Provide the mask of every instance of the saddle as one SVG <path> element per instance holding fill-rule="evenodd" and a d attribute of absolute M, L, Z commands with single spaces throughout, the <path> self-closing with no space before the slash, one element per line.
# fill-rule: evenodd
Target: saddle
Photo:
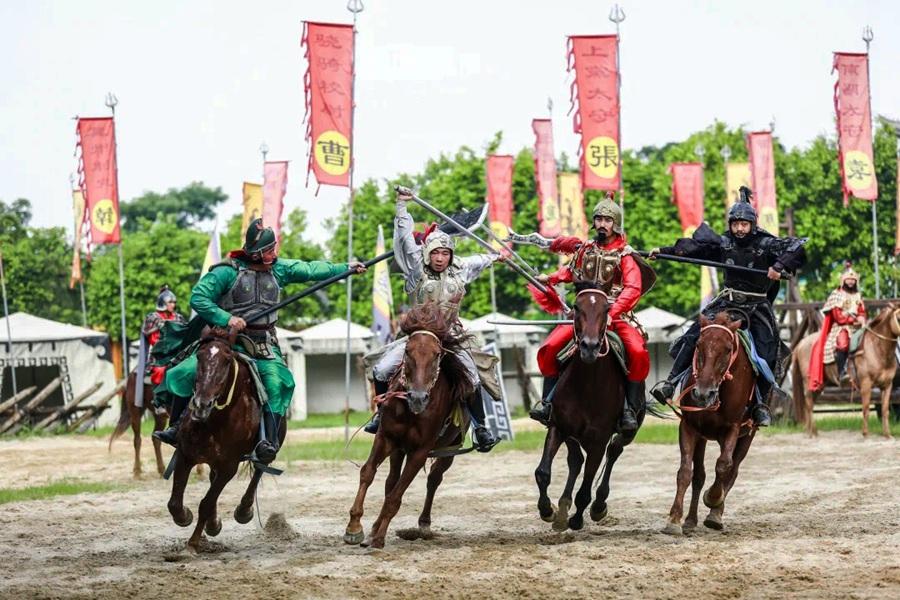
<path fill-rule="evenodd" d="M 627 356 L 624 344 L 619 336 L 614 331 L 607 331 L 607 338 L 611 352 L 617 360 L 617 362 L 626 375 L 628 371 Z M 577 345 L 574 336 L 563 348 L 557 355 L 557 360 L 561 368 L 564 368 L 577 351 Z"/>

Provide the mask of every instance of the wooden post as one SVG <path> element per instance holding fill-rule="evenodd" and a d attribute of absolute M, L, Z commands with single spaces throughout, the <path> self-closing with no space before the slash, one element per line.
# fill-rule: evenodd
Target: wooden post
<path fill-rule="evenodd" d="M 32 386 L 20 391 L 16 394 L 2 403 L 0 406 L 0 414 L 1 414 L 11 408 L 14 408 L 17 403 L 31 394 L 36 388 L 36 386 Z"/>
<path fill-rule="evenodd" d="M 60 408 L 35 425 L 34 430 L 39 431 L 45 429 L 58 420 L 67 418 L 78 405 L 93 394 L 102 386 L 102 382 L 98 382 L 77 397 L 70 403 L 66 406 Z"/>
<path fill-rule="evenodd" d="M 71 424 L 67 426 L 66 431 L 71 432 L 76 430 L 84 423 L 97 417 L 107 407 L 110 402 L 119 392 L 125 386 L 127 379 L 123 377 L 117 384 L 115 388 L 92 407 L 87 410 Z"/>
<path fill-rule="evenodd" d="M 60 386 L 62 381 L 61 377 L 57 377 L 52 381 L 20 411 L 19 411 L 4 423 L 0 427 L 0 432 L 12 435 L 21 429 L 25 423 L 20 423 L 31 411 L 45 400 Z"/>

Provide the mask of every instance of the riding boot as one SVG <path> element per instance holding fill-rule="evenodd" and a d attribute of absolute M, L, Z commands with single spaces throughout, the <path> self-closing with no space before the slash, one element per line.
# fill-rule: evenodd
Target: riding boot
<path fill-rule="evenodd" d="M 261 438 L 254 449 L 255 459 L 259 462 L 266 465 L 270 464 L 275 458 L 279 449 L 279 433 L 281 417 L 274 414 L 271 410 L 268 405 L 264 405 L 262 413 L 262 417 L 265 428 L 265 437 Z"/>
<path fill-rule="evenodd" d="M 543 382 L 542 397 L 541 401 L 538 405 L 533 407 L 529 412 L 529 417 L 547 426 L 551 415 L 551 404 L 557 382 L 559 377 L 545 377 Z"/>
<path fill-rule="evenodd" d="M 376 409 L 375 415 L 371 419 L 364 428 L 364 432 L 375 435 L 380 425 L 381 415 L 381 405 L 379 404 Z M 374 385 L 376 396 L 379 396 L 387 393 L 389 387 L 387 382 L 383 382 L 377 379 L 374 380 Z"/>
<path fill-rule="evenodd" d="M 174 446 L 178 445 L 176 437 L 182 415 L 189 402 L 190 398 L 172 395 L 171 412 L 167 429 L 152 433 L 153 438 L 167 444 Z"/>
<path fill-rule="evenodd" d="M 628 434 L 635 433 L 639 426 L 637 416 L 644 404 L 644 382 L 635 382 L 628 380 L 625 385 L 625 400 L 621 417 L 619 421 L 619 429 L 621 433 Z"/>
<path fill-rule="evenodd" d="M 847 369 L 847 366 L 849 351 L 845 350 L 835 349 L 834 354 L 838 371 L 838 379 L 841 384 L 849 380 Z"/>
<path fill-rule="evenodd" d="M 772 421 L 772 417 L 766 402 L 770 394 L 776 389 L 783 394 L 785 393 L 774 385 L 760 378 L 757 383 L 760 398 L 756 400 L 751 410 L 751 418 L 758 427 L 766 427 L 771 425 Z"/>
<path fill-rule="evenodd" d="M 484 453 L 489 452 L 500 440 L 494 437 L 492 433 L 485 425 L 486 420 L 481 392 L 482 388 L 480 384 L 475 386 L 474 392 L 468 399 L 467 404 L 474 428 L 473 435 L 473 443 L 477 451 Z"/>
<path fill-rule="evenodd" d="M 661 404 L 665 405 L 672 400 L 675 390 L 676 379 L 691 366 L 691 362 L 693 355 L 693 347 L 689 347 L 689 344 L 684 344 L 676 357 L 673 365 L 667 378 L 659 382 L 651 389 L 650 394 Z"/>

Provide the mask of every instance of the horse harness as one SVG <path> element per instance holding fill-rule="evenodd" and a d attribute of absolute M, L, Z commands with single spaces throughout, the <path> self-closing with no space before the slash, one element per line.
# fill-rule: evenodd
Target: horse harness
<path fill-rule="evenodd" d="M 603 290 L 590 288 L 579 291 L 576 295 L 576 307 L 578 298 L 583 294 L 587 294 L 589 293 L 602 295 L 607 304 L 609 304 L 609 295 L 605 292 Z M 603 338 L 601 342 L 601 348 L 606 349 L 598 354 L 598 358 L 606 356 L 609 352 L 611 347 L 608 338 L 608 334 L 607 327 L 604 327 L 603 334 Z M 576 345 L 581 341 L 579 333 L 573 323 L 573 335 Z M 596 301 L 592 296 L 591 300 L 592 304 Z"/>
<path fill-rule="evenodd" d="M 870 324 L 866 324 L 865 329 L 870 333 L 880 339 L 887 341 L 896 343 L 900 338 L 900 336 L 892 337 L 886 336 L 877 332 L 871 328 Z M 891 318 L 892 322 L 888 324 L 891 325 L 891 332 L 893 333 L 894 328 L 895 324 L 897 329 L 900 329 L 900 320 L 897 315 L 897 311 L 896 310 L 892 312 Z"/>
<path fill-rule="evenodd" d="M 226 398 L 224 402 L 215 401 L 213 404 L 213 408 L 219 410 L 223 410 L 228 407 L 232 403 L 236 387 L 236 383 L 239 371 L 238 359 L 233 354 L 232 356 L 233 373 L 231 384 Z"/>

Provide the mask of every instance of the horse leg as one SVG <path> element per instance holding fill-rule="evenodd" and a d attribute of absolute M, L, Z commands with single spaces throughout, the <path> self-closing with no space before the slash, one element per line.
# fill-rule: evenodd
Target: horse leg
<path fill-rule="evenodd" d="M 734 464 L 734 453 L 738 438 L 740 428 L 740 424 L 735 424 L 731 428 L 719 441 L 720 449 L 720 455 L 716 462 L 715 470 L 716 476 L 712 485 L 703 496 L 703 501 L 706 506 L 710 508 L 715 508 L 720 506 L 724 503 L 726 491 L 725 484 Z"/>
<path fill-rule="evenodd" d="M 184 492 L 193 464 L 188 462 L 187 458 L 176 448 L 174 456 L 175 464 L 173 476 L 172 492 L 167 506 L 174 522 L 181 527 L 186 527 L 190 525 L 193 520 L 193 516 L 190 510 L 183 505 L 183 498 Z"/>
<path fill-rule="evenodd" d="M 421 539 L 428 540 L 434 538 L 430 527 L 431 523 L 431 514 L 435 492 L 442 482 L 444 473 L 449 469 L 454 460 L 453 456 L 437 458 L 430 469 L 427 481 L 427 493 L 423 508 L 418 520 L 419 532 Z"/>
<path fill-rule="evenodd" d="M 608 512 L 608 508 L 606 502 L 610 492 L 610 485 L 611 473 L 614 465 L 624 449 L 625 443 L 622 434 L 615 434 L 606 449 L 606 459 L 601 476 L 601 480 L 596 492 L 595 499 L 590 508 L 590 516 L 592 520 L 596 522 L 601 520 L 607 516 Z"/>
<path fill-rule="evenodd" d="M 804 385 L 804 396 L 806 408 L 806 427 L 808 435 L 811 437 L 817 436 L 817 429 L 814 414 L 814 406 L 815 394 Z"/>
<path fill-rule="evenodd" d="M 379 515 L 374 524 L 369 538 L 364 541 L 361 545 L 365 547 L 384 548 L 386 533 L 390 522 L 400 509 L 403 494 L 424 465 L 430 448 L 421 448 L 408 455 L 397 484 L 386 497 Z"/>
<path fill-rule="evenodd" d="M 733 466 L 725 481 L 724 492 L 726 498 L 736 479 L 739 471 L 739 467 L 749 451 L 749 448 L 755 435 L 755 430 L 746 436 L 738 439 L 734 450 L 733 459 Z M 711 508 L 709 513 L 704 522 L 704 525 L 709 528 L 720 530 L 724 528 L 722 518 L 725 505 L 724 497 L 722 501 L 717 507 Z"/>
<path fill-rule="evenodd" d="M 385 489 L 384 493 L 386 497 L 394 487 L 399 479 L 405 456 L 402 450 L 396 449 L 389 455 L 389 472 L 385 482 Z"/>
<path fill-rule="evenodd" d="M 535 472 L 535 478 L 539 491 L 538 509 L 542 520 L 546 522 L 553 522 L 556 509 L 551 502 L 547 492 L 551 479 L 551 470 L 553 459 L 563 441 L 563 438 L 555 426 L 550 426 L 547 431 L 541 460 Z"/>
<path fill-rule="evenodd" d="M 862 436 L 867 437 L 869 433 L 868 421 L 872 389 L 872 381 L 867 377 L 863 377 L 860 382 L 860 398 L 862 406 Z"/>
<path fill-rule="evenodd" d="M 698 438 L 693 457 L 693 466 L 691 503 L 689 509 L 688 514 L 684 521 L 683 530 L 688 531 L 695 529 L 698 522 L 698 509 L 699 501 L 706 476 L 704 462 L 706 446 L 706 439 L 702 438 Z"/>
<path fill-rule="evenodd" d="M 569 511 L 572 505 L 572 496 L 577 478 L 581 471 L 582 466 L 584 462 L 584 457 L 579 443 L 571 439 L 566 439 L 568 474 L 566 484 L 561 497 L 558 501 L 558 508 L 554 513 L 552 523 L 553 530 L 560 532 L 565 531 L 568 527 Z"/>
<path fill-rule="evenodd" d="M 393 443 L 389 440 L 380 431 L 376 435 L 370 454 L 366 462 L 360 470 L 360 481 L 357 494 L 350 511 L 350 518 L 343 539 L 346 544 L 360 544 L 364 538 L 364 529 L 361 523 L 363 512 L 365 496 L 369 487 L 373 481 L 378 467 L 393 450 Z"/>
<path fill-rule="evenodd" d="M 151 438 L 154 449 L 157 469 L 160 476 L 164 475 L 165 467 L 165 463 L 164 465 L 161 449 L 161 441 L 154 438 Z M 164 429 L 165 425 L 165 418 L 161 415 L 159 415 L 154 412 L 154 432 Z"/>
<path fill-rule="evenodd" d="M 692 479 L 692 465 L 695 448 L 698 442 L 699 435 L 682 420 L 679 429 L 680 464 L 676 478 L 676 494 L 670 512 L 668 522 L 662 532 L 672 535 L 681 535 L 683 531 L 681 523 L 683 514 L 683 504 L 685 492 Z"/>
<path fill-rule="evenodd" d="M 139 479 L 142 473 L 140 457 L 140 452 L 142 443 L 141 436 L 141 421 L 142 409 L 133 406 L 127 399 L 130 423 L 133 434 L 134 461 L 133 468 L 133 478 Z"/>
<path fill-rule="evenodd" d="M 891 439 L 892 435 L 890 431 L 890 399 L 892 387 L 891 382 L 889 380 L 881 385 L 881 409 L 882 431 L 883 436 L 887 439 Z"/>
<path fill-rule="evenodd" d="M 584 524 L 583 515 L 584 511 L 591 502 L 593 494 L 593 485 L 607 446 L 609 442 L 609 437 L 606 437 L 602 442 L 593 445 L 587 449 L 581 485 L 576 495 L 575 500 L 576 512 L 569 520 L 568 525 L 573 530 L 578 530 L 582 529 Z"/>
<path fill-rule="evenodd" d="M 221 522 L 216 513 L 216 506 L 220 493 L 237 472 L 239 462 L 230 462 L 223 464 L 219 464 L 214 467 L 210 465 L 210 487 L 199 505 L 198 518 L 194 531 L 188 542 L 188 549 L 194 552 L 200 552 L 200 543 L 204 529 L 211 535 L 217 535 L 221 528 Z"/>
<path fill-rule="evenodd" d="M 262 470 L 254 468 L 253 474 L 247 488 L 233 514 L 235 520 L 240 524 L 246 524 L 252 520 L 254 513 L 253 504 L 258 484 L 263 474 Z"/>

